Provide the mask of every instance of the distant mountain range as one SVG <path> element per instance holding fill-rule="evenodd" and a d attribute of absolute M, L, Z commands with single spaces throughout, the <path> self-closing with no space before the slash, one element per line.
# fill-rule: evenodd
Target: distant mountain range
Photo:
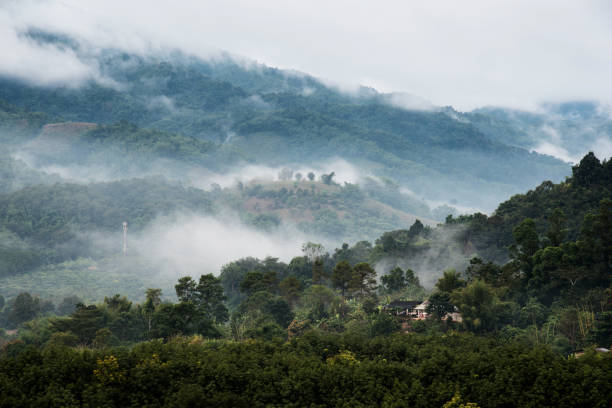
<path fill-rule="evenodd" d="M 519 127 L 521 122 L 490 109 L 462 115 L 447 108 L 429 108 L 425 110 L 409 110 L 399 107 L 396 97 L 365 88 L 353 94 L 340 92 L 307 75 L 280 70 L 225 55 L 207 61 L 176 52 L 161 56 L 140 56 L 112 50 L 99 51 L 93 56 L 72 40 L 47 34 L 30 33 L 33 40 L 58 44 L 72 48 L 76 54 L 95 62 L 103 81 L 92 80 L 79 86 L 37 86 L 8 77 L 0 78 L 0 124 L 5 130 L 5 143 L 15 149 L 40 137 L 41 126 L 52 123 L 81 122 L 103 125 L 78 141 L 86 147 L 77 156 L 74 149 L 45 157 L 46 164 L 66 164 L 72 161 L 101 165 L 124 161 L 123 167 L 131 167 L 138 153 L 144 153 L 149 166 L 153 156 L 221 171 L 237 164 L 248 163 L 291 167 L 341 156 L 366 174 L 390 179 L 422 198 L 435 203 L 456 203 L 468 207 L 491 210 L 501 201 L 546 179 L 558 182 L 570 174 L 570 165 L 555 158 L 530 152 L 531 146 L 525 140 L 536 137 Z M 54 136 L 65 142 L 65 138 L 55 132 Z"/>

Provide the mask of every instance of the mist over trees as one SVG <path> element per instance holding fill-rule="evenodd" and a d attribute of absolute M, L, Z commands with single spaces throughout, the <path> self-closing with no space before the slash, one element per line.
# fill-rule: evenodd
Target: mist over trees
<path fill-rule="evenodd" d="M 31 148 L 50 140 L 59 145 L 68 146 L 67 152 L 78 152 L 80 160 L 67 154 L 55 158 L 38 148 L 37 155 L 59 164 L 86 159 L 91 163 L 111 165 L 119 171 L 118 157 L 129 158 L 132 166 L 148 169 L 158 159 L 180 160 L 183 168 L 195 165 L 215 169 L 226 169 L 244 160 L 282 167 L 293 162 L 313 161 L 340 156 L 373 170 L 376 176 L 389 178 L 406 186 L 418 195 L 446 203 L 455 198 L 469 206 L 479 205 L 489 210 L 509 195 L 532 187 L 543 179 L 559 181 L 569 173 L 569 165 L 553 158 L 534 154 L 508 140 L 496 140 L 496 133 L 481 126 L 479 121 L 465 118 L 444 109 L 425 111 L 406 110 L 392 105 L 384 95 L 374 92 L 352 97 L 327 87 L 311 76 L 300 76 L 264 66 L 251 70 L 228 58 L 215 63 L 185 56 L 177 52 L 171 59 L 153 55 L 138 56 L 109 49 L 99 55 L 99 62 L 109 77 L 117 83 L 131 86 L 111 88 L 93 81 L 76 88 L 42 88 L 9 78 L 0 78 L 0 125 L 14 135 L 9 139 L 13 147 L 28 141 Z M 29 36 L 42 43 L 53 45 L 59 42 L 77 54 L 86 52 L 70 41 L 64 42 L 51 33 L 29 32 Z M 70 133 L 84 123 L 95 125 L 95 129 L 75 134 L 75 140 L 53 132 L 40 132 L 43 125 L 60 124 Z M 476 200 L 471 193 L 475 190 L 486 192 Z M 304 95 L 304 88 L 313 91 Z M 480 112 L 477 118 L 488 115 Z"/>
<path fill-rule="evenodd" d="M 492 406 L 606 406 L 612 396 L 612 161 L 589 153 L 574 165 L 537 153 L 543 126 L 568 133 L 567 117 L 577 116 L 603 133 L 609 123 L 589 104 L 548 107 L 560 120 L 490 109 L 461 113 L 445 107 L 411 111 L 389 103 L 391 96 L 365 89 L 347 95 L 313 78 L 258 65 L 249 68 L 227 56 L 211 62 L 177 53 L 162 56 L 129 54 L 108 48 L 90 56 L 113 86 L 94 80 L 73 87 L 41 86 L 7 77 L 0 77 L 0 300 L 0 406 Z M 51 33 L 23 32 L 25 38 L 82 55 L 82 45 Z M 574 152 L 586 146 L 573 140 Z"/>

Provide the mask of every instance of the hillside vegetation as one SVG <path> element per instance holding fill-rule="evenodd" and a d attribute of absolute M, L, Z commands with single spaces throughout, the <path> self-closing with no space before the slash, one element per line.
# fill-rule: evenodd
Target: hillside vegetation
<path fill-rule="evenodd" d="M 392 106 L 384 95 L 365 88 L 355 95 L 342 94 L 321 84 L 316 79 L 256 65 L 247 68 L 228 57 L 216 62 L 208 62 L 176 54 L 172 58 L 142 57 L 107 50 L 98 57 L 104 75 L 125 87 L 107 87 L 92 81 L 79 88 L 41 88 L 6 78 L 0 80 L 0 99 L 20 109 L 72 122 L 90 122 L 112 127 L 92 133 L 100 135 L 116 132 L 117 123 L 126 121 L 143 128 L 166 132 L 162 138 L 175 140 L 169 146 L 157 141 L 159 133 L 147 133 L 147 142 L 138 137 L 125 142 L 138 151 L 153 152 L 190 161 L 212 148 L 184 138 L 193 138 L 239 149 L 238 155 L 216 160 L 216 154 L 207 155 L 204 161 L 212 165 L 239 159 L 275 166 L 284 166 L 294 162 L 311 162 L 339 156 L 368 168 L 377 175 L 389 178 L 406 186 L 419 195 L 438 201 L 456 200 L 468 206 L 492 209 L 498 202 L 512 194 L 534 186 L 543 179 L 559 181 L 569 173 L 569 166 L 559 160 L 529 152 L 513 143 L 497 139 L 468 120 L 459 120 L 443 110 L 418 111 Z M 59 41 L 39 33 L 37 41 Z M 480 191 L 478 199 L 471 193 Z"/>

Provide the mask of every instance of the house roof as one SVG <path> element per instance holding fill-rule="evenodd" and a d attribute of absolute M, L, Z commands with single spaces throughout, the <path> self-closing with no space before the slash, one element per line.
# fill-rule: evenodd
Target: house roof
<path fill-rule="evenodd" d="M 413 309 L 413 308 L 421 303 L 420 301 L 410 301 L 398 300 L 394 300 L 385 306 L 385 308 L 392 308 L 409 309 Z"/>
<path fill-rule="evenodd" d="M 429 302 L 430 301 L 426 300 L 423 302 L 418 304 L 414 309 L 425 310 L 429 304 Z"/>

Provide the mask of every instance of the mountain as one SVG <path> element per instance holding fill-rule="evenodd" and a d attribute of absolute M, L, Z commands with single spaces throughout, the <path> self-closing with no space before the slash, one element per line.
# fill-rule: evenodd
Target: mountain
<path fill-rule="evenodd" d="M 452 115 L 473 125 L 489 137 L 503 143 L 555 156 L 564 160 L 576 163 L 585 154 L 591 150 L 603 157 L 609 157 L 612 153 L 612 118 L 609 107 L 593 101 L 569 101 L 560 103 L 542 103 L 536 111 L 531 112 L 498 107 L 488 107 L 477 109 L 472 112 L 461 114 L 451 111 Z"/>
<path fill-rule="evenodd" d="M 37 86 L 6 77 L 0 79 L 0 100 L 28 115 L 45 118 L 41 123 L 83 122 L 112 127 L 124 121 L 145 129 L 152 138 L 175 136 L 171 144 L 178 143 L 178 137 L 195 139 L 234 151 L 233 156 L 216 161 L 210 157 L 202 159 L 197 165 L 214 168 L 220 163 L 231 165 L 244 161 L 272 166 L 290 166 L 340 157 L 353 163 L 366 173 L 391 179 L 419 196 L 435 202 L 456 202 L 463 206 L 491 210 L 499 201 L 535 185 L 543 179 L 559 181 L 569 174 L 569 166 L 559 160 L 534 153 L 507 141 L 497 139 L 476 124 L 447 114 L 443 109 L 407 110 L 392 104 L 393 97 L 364 88 L 354 94 L 342 93 L 307 75 L 272 68 L 226 55 L 204 60 L 174 52 L 163 55 L 140 56 L 112 50 L 103 50 L 95 53 L 69 40 L 39 33 L 30 33 L 34 41 L 63 41 L 63 46 L 72 48 L 77 56 L 94 62 L 101 79 L 89 81 L 79 86 Z M 11 142 L 27 141 L 28 135 L 16 134 Z M 187 148 L 203 153 L 193 140 Z M 183 160 L 185 150 L 179 149 L 175 159 Z M 172 148 L 166 148 L 166 156 L 171 156 Z M 93 150 L 106 146 L 91 144 Z"/>

